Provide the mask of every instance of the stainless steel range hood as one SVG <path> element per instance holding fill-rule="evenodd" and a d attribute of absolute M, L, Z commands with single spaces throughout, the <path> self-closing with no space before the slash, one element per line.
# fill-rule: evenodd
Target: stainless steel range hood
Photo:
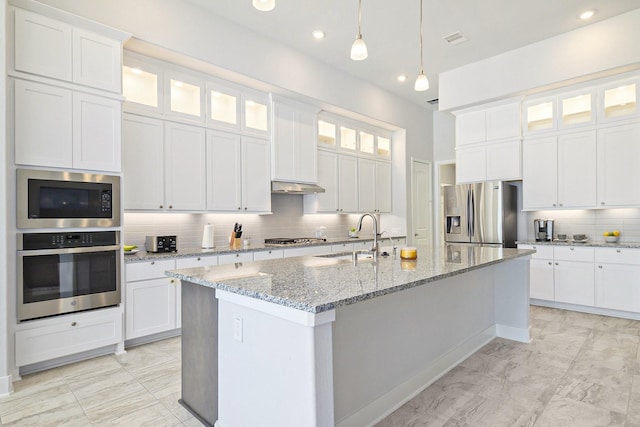
<path fill-rule="evenodd" d="M 325 189 L 315 184 L 303 183 L 296 183 L 280 181 L 271 181 L 271 192 L 274 194 L 303 194 L 324 193 Z"/>

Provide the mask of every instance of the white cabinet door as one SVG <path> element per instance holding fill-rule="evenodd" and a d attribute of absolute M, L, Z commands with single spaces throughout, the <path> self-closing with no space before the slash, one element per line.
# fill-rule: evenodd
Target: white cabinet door
<path fill-rule="evenodd" d="M 122 118 L 120 101 L 77 92 L 73 96 L 73 168 L 116 172 L 120 172 L 122 167 L 121 145 L 122 133 L 121 128 Z"/>
<path fill-rule="evenodd" d="M 284 254 L 283 249 L 269 249 L 271 250 L 259 251 L 253 252 L 253 260 L 256 261 L 272 259 L 276 259 L 283 258 Z"/>
<path fill-rule="evenodd" d="M 284 258 L 299 256 L 308 256 L 321 255 L 331 253 L 331 245 L 324 245 L 320 246 L 315 246 L 292 248 L 284 248 Z"/>
<path fill-rule="evenodd" d="M 628 206 L 640 205 L 640 156 L 640 124 L 631 124 L 602 129 L 598 130 L 597 143 L 597 159 L 598 181 L 597 188 L 598 206 L 603 207 Z"/>
<path fill-rule="evenodd" d="M 15 97 L 14 101 L 15 125 L 15 163 L 22 165 L 34 165 L 67 168 L 72 167 L 72 140 L 73 136 L 72 117 L 72 91 L 41 84 L 19 80 L 15 80 Z"/>
<path fill-rule="evenodd" d="M 72 81 L 72 28 L 67 24 L 19 9 L 15 9 L 15 70 L 51 77 L 57 79 L 68 81 Z"/>
<path fill-rule="evenodd" d="M 557 144 L 558 168 L 558 207 L 570 208 L 585 207 L 594 207 L 596 203 L 596 131 L 586 131 L 558 136 Z"/>
<path fill-rule="evenodd" d="M 358 212 L 358 177 L 357 158 L 353 156 L 340 155 L 338 159 L 338 175 L 339 183 L 338 188 L 339 212 Z"/>
<path fill-rule="evenodd" d="M 495 180 L 513 180 L 522 178 L 521 157 L 521 144 L 520 140 L 514 140 L 505 142 L 488 144 L 486 147 L 486 180 L 490 181 Z"/>
<path fill-rule="evenodd" d="M 484 110 L 480 111 L 472 112 L 460 115 L 456 117 L 456 146 L 460 146 L 473 143 L 484 142 L 486 139 L 486 115 Z"/>
<path fill-rule="evenodd" d="M 241 144 L 239 135 L 215 131 L 207 131 L 207 209 L 221 211 L 241 211 L 242 197 Z"/>
<path fill-rule="evenodd" d="M 301 107 L 292 106 L 279 102 L 273 102 L 274 114 L 272 154 L 272 176 L 274 180 L 317 183 L 317 171 L 316 116 L 315 112 Z"/>
<path fill-rule="evenodd" d="M 319 193 L 311 195 L 305 195 L 305 205 L 316 205 L 310 208 L 304 207 L 307 212 L 339 212 L 338 201 L 339 182 L 338 177 L 338 155 L 334 152 L 318 151 L 318 185 L 325 189 L 325 193 Z"/>
<path fill-rule="evenodd" d="M 557 142 L 556 137 L 548 137 L 544 138 L 525 140 L 523 143 L 523 203 L 524 209 L 544 209 L 555 208 L 557 204 Z"/>
<path fill-rule="evenodd" d="M 163 122 L 160 120 L 126 114 L 123 118 L 123 202 L 125 210 L 133 210 L 137 209 L 148 210 L 162 209 L 164 205 L 164 179 Z"/>
<path fill-rule="evenodd" d="M 376 183 L 375 187 L 376 209 L 377 212 L 386 213 L 390 213 L 392 210 L 392 167 L 391 163 L 376 161 Z"/>
<path fill-rule="evenodd" d="M 110 91 L 120 93 L 122 89 L 121 79 L 122 71 L 121 67 L 122 59 L 122 51 L 120 42 L 86 31 L 74 27 L 73 32 L 73 82 Z"/>
<path fill-rule="evenodd" d="M 608 264 L 598 264 L 596 270 L 596 306 L 604 308 L 628 311 L 633 312 L 640 313 L 640 265 Z"/>
<path fill-rule="evenodd" d="M 175 329 L 176 325 L 176 279 L 160 278 L 126 283 L 125 317 L 126 321 L 125 334 L 126 339 L 131 339 Z"/>
<path fill-rule="evenodd" d="M 269 212 L 271 209 L 271 196 L 269 148 L 269 141 L 251 137 L 242 137 L 242 201 L 243 211 L 252 212 Z"/>
<path fill-rule="evenodd" d="M 553 261 L 546 259 L 530 259 L 530 297 L 533 298 L 551 301 L 554 301 L 554 274 Z"/>
<path fill-rule="evenodd" d="M 218 265 L 218 256 L 198 256 L 196 257 L 182 257 L 176 259 L 176 269 L 192 268 L 199 267 L 215 266 Z"/>
<path fill-rule="evenodd" d="M 225 254 L 219 255 L 219 265 L 233 264 L 234 263 L 249 262 L 253 261 L 253 254 L 250 252 L 236 252 L 238 253 Z"/>
<path fill-rule="evenodd" d="M 554 271 L 555 301 L 560 302 L 590 306 L 595 306 L 595 290 L 594 267 L 592 262 L 558 261 L 554 261 Z"/>
<path fill-rule="evenodd" d="M 521 123 L 520 118 L 520 102 L 500 106 L 486 110 L 486 140 L 491 141 L 509 138 L 516 138 L 520 136 Z"/>
<path fill-rule="evenodd" d="M 376 209 L 376 199 L 375 195 L 376 191 L 376 169 L 375 160 L 360 158 L 357 160 L 358 166 L 358 211 L 363 212 L 374 212 Z"/>
<path fill-rule="evenodd" d="M 167 207 L 172 210 L 204 210 L 206 206 L 206 138 L 205 130 L 199 127 L 170 123 L 165 123 L 165 199 Z"/>
<path fill-rule="evenodd" d="M 480 146 L 475 146 L 460 148 L 456 148 L 456 184 L 466 183 L 481 182 L 486 181 L 487 177 L 486 172 L 486 149 L 484 145 Z"/>

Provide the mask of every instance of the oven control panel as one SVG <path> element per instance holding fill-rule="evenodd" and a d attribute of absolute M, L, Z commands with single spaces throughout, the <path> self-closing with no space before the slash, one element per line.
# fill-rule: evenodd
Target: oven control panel
<path fill-rule="evenodd" d="M 18 235 L 18 250 L 24 250 L 51 249 L 84 247 L 109 246 L 118 244 L 117 231 L 101 231 L 99 232 L 86 232 L 26 233 Z"/>

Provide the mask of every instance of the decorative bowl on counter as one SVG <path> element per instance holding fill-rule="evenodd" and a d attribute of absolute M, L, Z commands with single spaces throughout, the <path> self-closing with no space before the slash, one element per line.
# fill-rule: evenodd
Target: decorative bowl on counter
<path fill-rule="evenodd" d="M 619 236 L 604 236 L 604 238 L 605 242 L 610 243 L 614 243 L 618 242 L 619 238 Z"/>

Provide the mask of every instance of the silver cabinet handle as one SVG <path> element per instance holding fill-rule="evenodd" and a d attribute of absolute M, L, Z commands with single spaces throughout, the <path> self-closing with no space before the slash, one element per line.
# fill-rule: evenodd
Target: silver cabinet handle
<path fill-rule="evenodd" d="M 602 203 L 601 201 L 601 205 L 605 205 L 605 204 L 604 200 Z"/>
<path fill-rule="evenodd" d="M 549 260 L 548 265 L 552 265 L 552 261 L 551 263 Z"/>
<path fill-rule="evenodd" d="M 169 205 L 169 209 L 173 209 L 173 206 L 171 205 Z"/>
<path fill-rule="evenodd" d="M 163 207 L 163 205 L 159 205 L 159 208 L 162 209 Z"/>
<path fill-rule="evenodd" d="M 572 247 L 570 247 L 570 250 L 572 251 L 575 249 Z"/>
<path fill-rule="evenodd" d="M 557 266 L 560 264 L 557 262 L 555 262 L 555 265 Z"/>
<path fill-rule="evenodd" d="M 197 261 L 200 261 L 202 259 L 199 257 L 197 257 Z"/>
<path fill-rule="evenodd" d="M 77 327 L 77 321 L 76 323 L 75 321 L 71 323 L 71 326 L 75 327 L 76 325 Z"/>
<path fill-rule="evenodd" d="M 154 265 L 155 263 L 155 261 L 151 261 L 151 263 L 149 264 Z"/>
<path fill-rule="evenodd" d="M 621 253 L 621 250 L 619 249 L 616 250 L 617 253 Z"/>
<path fill-rule="evenodd" d="M 601 265 L 599 265 L 598 268 L 601 269 L 604 267 Z"/>

